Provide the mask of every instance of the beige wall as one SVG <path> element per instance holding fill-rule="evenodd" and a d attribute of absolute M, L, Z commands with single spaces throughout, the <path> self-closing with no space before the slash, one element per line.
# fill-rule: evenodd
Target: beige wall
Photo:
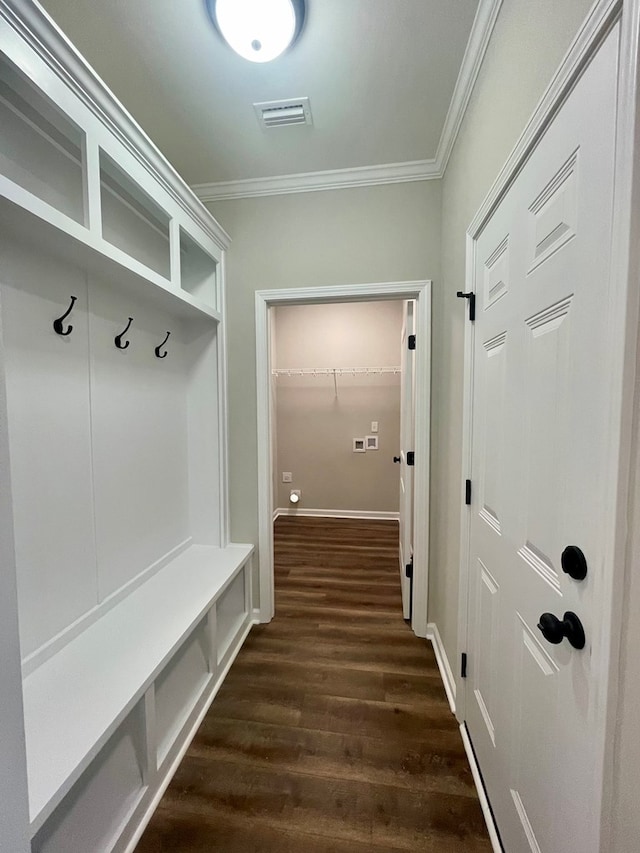
<path fill-rule="evenodd" d="M 254 294 L 256 290 L 358 283 L 439 278 L 440 226 L 440 181 L 423 182 L 220 202 L 208 206 L 233 239 L 227 258 L 227 319 L 229 362 L 230 503 L 232 537 L 237 541 L 258 542 L 257 500 L 256 395 Z"/>
<path fill-rule="evenodd" d="M 300 509 L 308 509 L 397 512 L 399 503 L 399 472 L 392 456 L 399 451 L 400 410 L 400 374 L 373 374 L 328 376 L 279 376 L 276 420 L 278 469 L 274 473 L 277 507 L 288 508 L 289 489 L 302 490 Z M 322 305 L 286 306 L 274 309 L 277 346 L 276 368 L 303 368 L 396 367 L 400 365 L 400 340 L 402 325 L 402 301 L 382 301 L 363 303 L 337 303 Z M 379 450 L 362 453 L 353 452 L 353 438 L 371 434 L 371 423 L 378 421 Z M 290 471 L 293 476 L 292 484 L 282 484 L 281 471 Z"/>
<path fill-rule="evenodd" d="M 632 505 L 629 514 L 629 535 L 627 547 L 627 574 L 623 590 L 623 602 L 619 696 L 619 705 L 614 745 L 614 777 L 613 790 L 614 804 L 611 826 L 611 853 L 636 853 L 640 844 L 640 798 L 638 792 L 638 783 L 640 764 L 640 732 L 639 728 L 640 688 L 640 574 L 638 562 L 640 551 L 640 353 L 639 349 L 636 372 L 634 443 L 635 451 L 632 466 L 630 493 Z"/>
<path fill-rule="evenodd" d="M 465 237 L 466 229 L 509 155 L 557 68 L 591 5 L 591 0 L 504 0 L 489 46 L 443 181 L 442 234 L 442 281 L 434 289 L 433 322 L 432 473 L 432 493 L 439 498 L 432 501 L 429 621 L 437 622 L 450 662 L 455 662 L 457 636 L 460 511 L 462 478 L 466 473 L 461 470 L 464 306 L 454 295 L 465 283 Z"/>

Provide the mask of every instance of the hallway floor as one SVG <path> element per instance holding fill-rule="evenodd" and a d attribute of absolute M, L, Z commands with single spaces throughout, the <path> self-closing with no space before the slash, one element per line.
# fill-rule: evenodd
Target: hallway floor
<path fill-rule="evenodd" d="M 275 523 L 276 617 L 269 625 L 256 626 L 249 636 L 139 844 L 135 853 L 189 852 L 194 853 L 388 853 L 403 851 L 432 853 L 490 853 L 491 847 L 455 718 L 451 715 L 430 643 L 416 638 L 402 619 L 398 569 L 398 526 L 393 522 L 284 517 Z"/>

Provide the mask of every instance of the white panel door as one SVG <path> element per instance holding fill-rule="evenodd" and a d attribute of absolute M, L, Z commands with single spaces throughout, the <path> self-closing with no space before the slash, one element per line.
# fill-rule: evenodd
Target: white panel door
<path fill-rule="evenodd" d="M 399 538 L 400 536 L 399 561 L 403 607 L 403 615 L 405 619 L 411 619 L 411 582 L 406 573 L 406 565 L 411 563 L 413 554 L 413 467 L 407 464 L 407 452 L 414 450 L 415 413 L 414 401 L 415 397 L 414 389 L 415 375 L 414 363 L 415 359 L 415 350 L 408 350 L 408 337 L 415 334 L 415 302 L 407 299 L 403 306 L 403 323 L 401 337 L 401 393 L 400 416 L 400 438 L 401 442 L 400 461 Z"/>
<path fill-rule="evenodd" d="M 603 569 L 602 488 L 611 399 L 606 366 L 608 323 L 608 279 L 612 214 L 618 29 L 610 34 L 476 241 L 474 271 L 477 302 L 474 351 L 472 459 L 473 494 L 470 549 L 469 648 L 466 719 L 506 853 L 597 853 L 596 826 L 599 798 L 595 767 L 593 708 L 596 678 L 591 663 L 591 644 L 599 614 L 593 596 L 594 580 Z M 586 647 L 575 649 L 566 637 L 555 644 L 537 627 L 543 612 L 563 619 L 567 611 L 577 614 L 586 632 Z M 567 545 L 581 548 L 589 568 L 585 580 L 575 580 L 562 570 L 561 556 Z"/>

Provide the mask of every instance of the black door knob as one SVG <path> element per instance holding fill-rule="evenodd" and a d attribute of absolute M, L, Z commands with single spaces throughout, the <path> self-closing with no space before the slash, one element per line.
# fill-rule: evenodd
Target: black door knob
<path fill-rule="evenodd" d="M 394 456 L 393 458 L 393 462 L 396 463 L 400 463 L 401 461 L 401 457 L 399 456 Z"/>
<path fill-rule="evenodd" d="M 561 564 L 563 571 L 575 580 L 584 580 L 587 574 L 587 562 L 584 554 L 578 546 L 570 545 L 563 550 L 561 557 Z"/>
<path fill-rule="evenodd" d="M 553 644 L 560 644 L 565 637 L 574 648 L 579 649 L 584 648 L 586 640 L 584 630 L 581 622 L 578 616 L 572 612 L 565 612 L 563 621 L 559 620 L 556 616 L 550 613 L 543 613 L 537 626 L 540 630 L 547 641 Z"/>

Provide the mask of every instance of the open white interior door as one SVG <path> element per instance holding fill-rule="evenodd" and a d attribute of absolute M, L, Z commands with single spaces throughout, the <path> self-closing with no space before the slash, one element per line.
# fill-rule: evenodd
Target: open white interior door
<path fill-rule="evenodd" d="M 599 682 L 597 646 L 606 630 L 604 613 L 596 592 L 601 571 L 606 571 L 602 497 L 613 402 L 612 381 L 607 368 L 611 336 L 609 282 L 614 175 L 618 30 L 616 26 L 605 41 L 474 242 L 473 286 L 476 295 L 472 391 L 473 396 L 467 683 L 465 719 L 506 852 L 513 853 L 599 852 L 598 819 L 601 793 L 596 754 L 604 735 L 595 722 Z"/>
<path fill-rule="evenodd" d="M 412 571 L 413 545 L 413 469 L 408 454 L 413 452 L 415 424 L 414 388 L 415 376 L 415 350 L 410 348 L 410 343 L 415 347 L 415 302 L 407 299 L 404 304 L 401 340 L 401 382 L 400 435 L 401 445 L 399 458 L 400 470 L 399 534 L 400 539 L 399 560 L 404 619 L 411 619 L 412 589 L 412 579 L 409 575 Z M 412 566 L 408 571 L 407 566 Z"/>

